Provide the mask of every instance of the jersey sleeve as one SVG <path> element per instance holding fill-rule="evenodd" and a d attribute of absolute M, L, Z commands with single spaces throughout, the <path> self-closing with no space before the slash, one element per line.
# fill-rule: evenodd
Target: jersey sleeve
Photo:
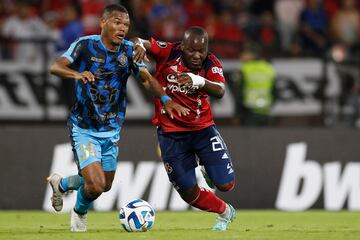
<path fill-rule="evenodd" d="M 161 61 L 167 59 L 171 52 L 172 47 L 173 45 L 172 43 L 155 40 L 156 39 L 152 38 L 148 41 L 150 41 L 151 45 L 149 52 L 153 58 L 157 61 Z"/>
<path fill-rule="evenodd" d="M 209 67 L 207 70 L 206 75 L 206 79 L 210 81 L 219 82 L 225 82 L 225 79 L 223 73 L 223 67 L 220 61 L 213 55 L 211 57 L 210 55 L 208 59 L 209 63 Z"/>
<path fill-rule="evenodd" d="M 71 44 L 67 51 L 62 54 L 63 55 L 61 56 L 66 58 L 72 63 L 81 55 L 82 47 L 84 44 L 84 40 L 80 40 L 80 39 Z"/>

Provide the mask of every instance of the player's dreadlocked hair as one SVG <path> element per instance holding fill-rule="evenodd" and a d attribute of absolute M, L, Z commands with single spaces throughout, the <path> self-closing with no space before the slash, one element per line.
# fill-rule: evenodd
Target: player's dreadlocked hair
<path fill-rule="evenodd" d="M 122 5 L 118 4 L 111 4 L 107 6 L 106 6 L 103 11 L 102 17 L 106 18 L 107 17 L 113 12 L 116 11 L 126 13 L 128 14 L 128 12 L 126 8 Z"/>

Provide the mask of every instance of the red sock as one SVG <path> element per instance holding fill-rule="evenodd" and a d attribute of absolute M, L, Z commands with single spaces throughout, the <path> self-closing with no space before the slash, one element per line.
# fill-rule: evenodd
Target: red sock
<path fill-rule="evenodd" d="M 220 214 L 224 212 L 226 207 L 226 203 L 215 195 L 214 193 L 204 188 L 198 188 L 199 194 L 198 198 L 194 201 L 194 202 L 190 204 L 195 207 L 205 211 L 218 213 Z"/>

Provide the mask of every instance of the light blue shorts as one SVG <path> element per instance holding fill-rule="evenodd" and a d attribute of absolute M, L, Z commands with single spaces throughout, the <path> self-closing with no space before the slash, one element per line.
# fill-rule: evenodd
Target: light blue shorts
<path fill-rule="evenodd" d="M 91 129 L 83 129 L 75 125 L 76 124 L 69 123 L 70 139 L 71 139 L 72 147 L 75 156 L 75 160 L 78 166 L 79 172 L 87 166 L 95 162 L 101 162 L 102 168 L 105 171 L 115 171 L 117 166 L 117 159 L 119 151 L 118 142 L 120 138 L 120 129 L 111 131 L 103 132 L 97 132 Z"/>

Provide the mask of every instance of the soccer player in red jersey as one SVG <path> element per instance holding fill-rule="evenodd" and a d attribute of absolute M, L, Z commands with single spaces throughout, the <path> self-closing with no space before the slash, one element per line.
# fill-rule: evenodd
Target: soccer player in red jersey
<path fill-rule="evenodd" d="M 156 41 L 155 39 L 145 40 L 137 38 L 133 40 L 147 50 L 137 54 L 144 56 L 146 52 L 150 54 L 156 62 L 156 77 L 165 90 L 167 95 L 174 101 L 190 109 L 189 115 L 180 118 L 176 116 L 172 119 L 163 113 L 163 106 L 160 100 L 155 99 L 155 114 L 152 122 L 158 127 L 157 133 L 163 161 L 170 181 L 183 199 L 192 206 L 205 211 L 214 212 L 219 214 L 212 230 L 226 230 L 230 222 L 234 220 L 236 211 L 230 204 L 226 203 L 212 192 L 198 186 L 195 174 L 195 169 L 198 165 L 197 158 L 206 171 L 208 177 L 220 191 L 228 191 L 233 189 L 235 184 L 235 176 L 230 155 L 224 141 L 216 128 L 211 111 L 208 96 L 209 95 L 221 98 L 225 93 L 223 70 L 221 63 L 212 53 L 208 52 L 208 33 L 201 27 L 190 27 L 184 34 L 182 42 L 175 43 Z"/>

